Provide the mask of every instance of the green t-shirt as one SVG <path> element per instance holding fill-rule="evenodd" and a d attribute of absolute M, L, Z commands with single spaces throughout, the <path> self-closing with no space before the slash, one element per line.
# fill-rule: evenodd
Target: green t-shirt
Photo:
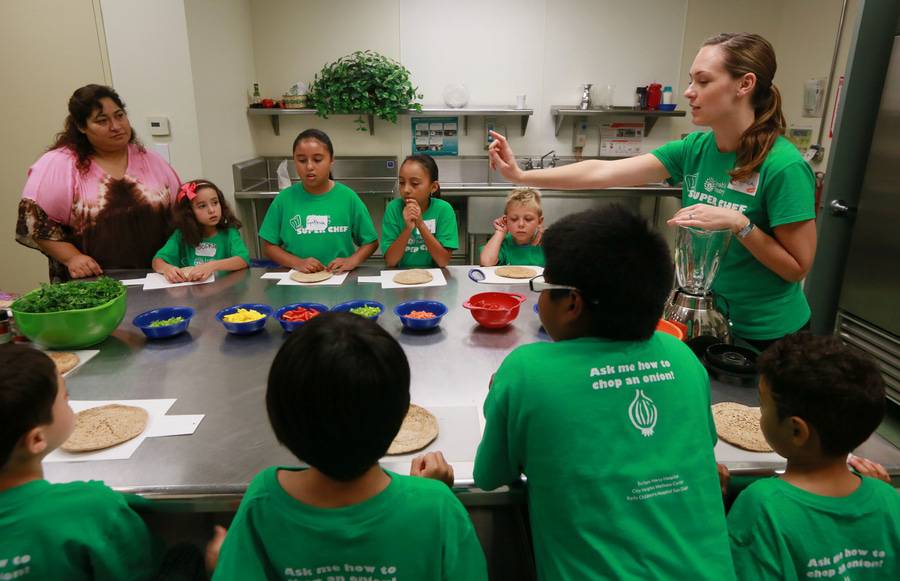
<path fill-rule="evenodd" d="M 381 493 L 359 504 L 341 508 L 325 509 L 310 506 L 291 497 L 277 482 L 277 471 L 290 468 L 270 467 L 257 475 L 250 484 L 226 537 L 214 575 L 214 580 L 279 579 L 297 581 L 310 581 L 334 578 L 387 581 L 394 580 L 487 580 L 485 559 L 473 526 L 464 508 L 445 484 L 434 480 L 388 473 L 392 481 Z"/>
<path fill-rule="evenodd" d="M 778 138 L 758 171 L 748 182 L 734 183 L 727 173 L 735 167 L 736 153 L 719 153 L 713 132 L 695 132 L 678 141 L 668 143 L 652 152 L 667 169 L 672 183 L 683 182 L 682 206 L 688 206 L 700 203 L 737 210 L 747 216 L 759 229 L 773 236 L 774 227 L 815 218 L 814 196 L 815 180 L 813 172 L 794 146 L 782 136 Z M 786 281 L 758 261 L 737 239 L 733 239 L 721 263 L 712 289 L 720 297 L 720 307 L 728 313 L 738 336 L 751 339 L 773 339 L 797 331 L 810 319 L 810 309 L 799 282 Z"/>
<path fill-rule="evenodd" d="M 0 493 L 0 579 L 33 580 L 55 579 L 76 580 L 97 580 L 148 579 L 156 572 L 158 549 L 142 519 L 129 507 L 125 497 L 96 481 L 52 484 L 44 480 L 35 480 Z"/>
<path fill-rule="evenodd" d="M 163 248 L 158 251 L 154 258 L 159 258 L 169 264 L 180 268 L 199 265 L 208 262 L 225 259 L 237 256 L 249 265 L 250 261 L 249 253 L 237 229 L 232 227 L 217 231 L 214 236 L 203 239 L 196 248 L 185 243 L 180 230 L 176 230 L 167 241 Z"/>
<path fill-rule="evenodd" d="M 545 259 L 542 246 L 529 244 L 521 245 L 516 243 L 511 234 L 507 234 L 504 238 L 498 253 L 498 260 L 497 265 L 545 266 Z M 479 250 L 479 254 L 484 248 L 483 244 Z"/>
<path fill-rule="evenodd" d="M 850 580 L 900 579 L 900 495 L 892 486 L 872 478 L 863 478 L 859 488 L 849 496 L 837 498 L 817 495 L 798 488 L 778 478 L 768 478 L 752 484 L 739 495 L 728 514 L 728 526 L 735 569 L 739 579 L 756 580 L 793 580 L 823 578 Z"/>
<path fill-rule="evenodd" d="M 538 579 L 548 580 L 623 579 L 733 579 L 724 510 L 713 451 L 716 435 L 711 413 L 708 375 L 690 349 L 676 338 L 658 332 L 645 342 L 619 342 L 590 338 L 523 345 L 510 353 L 497 371 L 484 404 L 485 430 L 475 458 L 474 475 L 476 487 L 489 490 L 515 481 L 525 473 Z"/>
<path fill-rule="evenodd" d="M 454 250 L 458 248 L 458 237 L 456 215 L 451 205 L 442 199 L 431 198 L 428 209 L 423 213 L 422 218 L 428 229 L 445 249 Z M 386 208 L 382 224 L 382 252 L 384 253 L 399 236 L 406 226 L 403 217 L 404 201 L 401 197 L 391 201 Z M 407 243 L 404 254 L 399 263 L 398 267 L 433 267 L 435 264 L 418 229 L 414 228 Z"/>
<path fill-rule="evenodd" d="M 260 237 L 296 256 L 304 258 L 314 257 L 326 266 L 336 258 L 345 258 L 351 256 L 357 247 L 377 241 L 377 234 L 369 213 L 363 202 L 353 190 L 338 182 L 334 182 L 333 188 L 325 194 L 315 195 L 307 193 L 301 183 L 296 183 L 278 194 L 265 215 L 260 231 Z"/>

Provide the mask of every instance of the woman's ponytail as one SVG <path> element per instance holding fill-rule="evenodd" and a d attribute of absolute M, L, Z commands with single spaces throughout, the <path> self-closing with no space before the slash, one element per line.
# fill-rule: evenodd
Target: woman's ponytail
<path fill-rule="evenodd" d="M 736 164 L 730 175 L 735 181 L 743 181 L 747 179 L 760 167 L 779 136 L 784 134 L 786 129 L 786 122 L 782 111 L 780 91 L 774 84 L 770 84 L 765 90 L 758 86 L 754 94 L 755 121 L 741 136 L 738 149 Z"/>

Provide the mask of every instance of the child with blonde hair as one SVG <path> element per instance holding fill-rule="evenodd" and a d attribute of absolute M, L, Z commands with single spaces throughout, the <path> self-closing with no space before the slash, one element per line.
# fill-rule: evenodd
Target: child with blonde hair
<path fill-rule="evenodd" d="M 544 266 L 544 256 L 541 244 L 543 231 L 543 216 L 540 192 L 533 188 L 514 188 L 507 197 L 504 215 L 494 220 L 494 234 L 481 249 L 480 266 L 511 265 L 527 265 Z"/>

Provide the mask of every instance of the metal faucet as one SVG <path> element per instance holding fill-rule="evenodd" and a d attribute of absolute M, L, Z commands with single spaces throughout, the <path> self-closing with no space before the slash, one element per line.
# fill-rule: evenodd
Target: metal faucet
<path fill-rule="evenodd" d="M 551 151 L 542 156 L 540 159 L 539 165 L 540 169 L 544 169 L 544 159 L 549 156 L 552 156 L 549 163 L 549 167 L 554 168 L 559 158 L 555 154 L 555 150 L 551 150 Z"/>

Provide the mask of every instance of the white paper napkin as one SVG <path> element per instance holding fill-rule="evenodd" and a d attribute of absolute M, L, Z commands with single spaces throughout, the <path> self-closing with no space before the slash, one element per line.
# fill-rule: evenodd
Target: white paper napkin
<path fill-rule="evenodd" d="M 208 278 L 201 281 L 178 283 L 171 283 L 165 279 L 164 275 L 157 273 L 151 273 L 147 275 L 143 290 L 155 290 L 169 288 L 188 286 L 212 283 L 215 279 L 215 275 L 210 275 Z"/>
<path fill-rule="evenodd" d="M 141 407 L 148 412 L 148 422 L 144 431 L 138 436 L 128 441 L 113 447 L 91 452 L 77 453 L 70 453 L 58 448 L 45 458 L 43 462 L 74 462 L 129 459 L 145 438 L 193 434 L 204 415 L 189 415 L 167 416 L 166 413 L 177 399 L 148 399 L 146 400 L 123 400 L 69 401 L 70 405 L 75 413 L 91 408 L 109 404 L 117 404 Z"/>

